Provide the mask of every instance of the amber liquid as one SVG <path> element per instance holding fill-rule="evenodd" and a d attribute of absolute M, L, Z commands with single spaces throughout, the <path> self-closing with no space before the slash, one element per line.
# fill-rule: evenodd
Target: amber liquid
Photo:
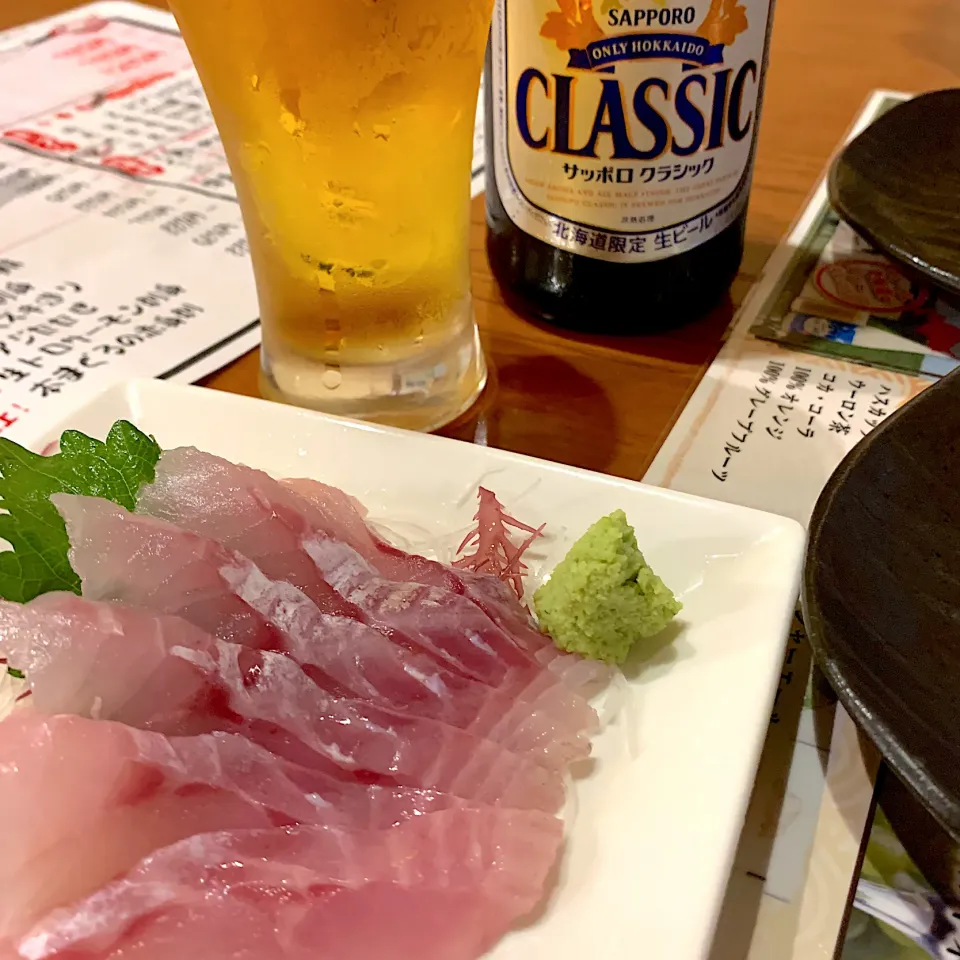
<path fill-rule="evenodd" d="M 267 390 L 287 399 L 324 408 L 381 396 L 385 404 L 407 392 L 420 398 L 439 382 L 458 395 L 448 402 L 461 407 L 477 392 L 483 377 L 470 299 L 468 259 L 469 184 L 476 99 L 492 0 L 337 0 L 172 0 L 171 4 L 196 63 L 227 152 L 244 215 L 260 300 Z"/>

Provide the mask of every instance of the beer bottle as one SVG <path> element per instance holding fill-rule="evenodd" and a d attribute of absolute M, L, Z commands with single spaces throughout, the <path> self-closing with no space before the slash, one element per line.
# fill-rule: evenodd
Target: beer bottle
<path fill-rule="evenodd" d="M 744 231 L 772 15 L 772 0 L 617 0 L 579 0 L 496 0 L 487 64 L 486 115 L 488 255 L 507 302 L 556 324 L 589 332 L 640 333 L 676 326 L 701 315 L 718 303 L 736 275 L 743 253 Z"/>

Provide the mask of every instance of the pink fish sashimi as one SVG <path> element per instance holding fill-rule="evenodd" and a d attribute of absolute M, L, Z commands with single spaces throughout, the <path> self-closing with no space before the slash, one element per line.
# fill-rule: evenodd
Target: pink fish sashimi
<path fill-rule="evenodd" d="M 151 855 L 123 877 L 73 907 L 53 913 L 9 947 L 9 955 L 27 960 L 175 960 L 196 956 L 208 960 L 475 960 L 539 903 L 561 839 L 560 822 L 539 814 L 488 809 L 450 810 L 407 821 L 388 831 L 354 832 L 334 828 L 300 827 L 285 830 L 226 832 L 191 837 Z"/>
<path fill-rule="evenodd" d="M 507 587 L 491 576 L 490 592 L 499 596 L 514 618 L 505 630 L 467 596 L 467 585 L 484 579 L 395 549 L 380 541 L 365 524 L 358 502 L 341 491 L 313 481 L 277 481 L 264 473 L 191 448 L 179 448 L 165 452 L 158 463 L 156 482 L 140 491 L 138 510 L 217 540 L 247 556 L 271 577 L 289 580 L 322 605 L 333 589 L 379 628 L 413 638 L 452 665 L 465 662 L 477 670 L 480 653 L 487 652 L 507 665 L 533 668 L 535 677 L 545 663 L 572 689 L 593 692 L 609 678 L 609 668 L 560 653 L 533 625 Z M 312 575 L 304 565 L 304 553 L 317 565 Z"/>
<path fill-rule="evenodd" d="M 167 734 L 192 734 L 216 730 L 240 733 L 287 759 L 351 781 L 431 789 L 478 802 L 556 811 L 563 803 L 564 789 L 560 773 L 485 739 L 435 721 L 394 714 L 362 702 L 334 697 L 315 685 L 291 658 L 267 651 L 258 651 L 219 641 L 169 617 L 160 623 L 148 614 L 66 596 L 23 607 L 0 602 L 0 635 L 34 639 L 34 649 L 17 649 L 13 641 L 2 648 L 25 667 L 37 707 L 49 711 L 69 709 L 122 721 Z M 77 668 L 79 660 L 99 661 L 107 675 L 100 686 L 97 674 L 87 677 L 80 702 L 74 690 L 66 698 L 53 695 L 64 688 L 61 663 L 47 655 L 51 646 L 66 647 L 65 633 L 79 649 L 68 668 Z M 149 697 L 125 698 L 115 676 L 121 664 L 126 667 L 130 688 L 144 690 L 157 673 L 178 683 L 174 689 L 162 690 L 155 683 Z M 141 636 L 149 641 L 140 660 L 131 654 Z M 191 676 L 178 675 L 171 660 L 194 670 Z M 116 670 L 107 664 L 113 649 L 120 651 Z M 27 630 L 17 631 L 17 622 L 31 624 Z M 105 621 L 105 628 L 99 632 L 95 624 Z M 44 617 L 43 611 L 54 611 L 55 617 Z M 35 625 L 46 620 L 45 630 Z"/>
<path fill-rule="evenodd" d="M 164 453 L 160 459 L 155 483 L 143 487 L 138 496 L 137 512 L 171 523 L 185 530 L 210 538 L 247 557 L 269 578 L 288 582 L 310 597 L 322 612 L 362 619 L 361 612 L 332 589 L 319 574 L 313 562 L 301 547 L 301 538 L 310 532 L 304 519 L 296 508 L 296 498 L 270 498 L 268 494 L 277 487 L 277 481 L 258 471 L 236 465 L 192 448 L 177 448 Z"/>
<path fill-rule="evenodd" d="M 239 734 L 265 745 L 278 741 L 277 728 L 288 706 L 271 706 L 269 690 L 258 686 L 255 675 L 240 683 L 236 653 L 245 650 L 218 640 L 177 617 L 155 616 L 143 610 L 112 603 L 93 602 L 69 593 L 50 593 L 23 604 L 0 601 L 0 653 L 25 672 L 31 693 L 30 708 L 44 714 L 68 714 L 120 723 L 169 736 L 188 736 L 218 731 Z M 383 787 L 356 782 L 339 771 L 302 770 L 293 764 L 279 763 L 277 777 L 288 777 L 313 796 L 317 803 L 340 812 L 350 822 L 365 827 L 378 827 L 463 801 L 436 791 L 403 787 Z M 233 665 L 229 679 L 220 675 L 218 661 Z M 296 725 L 303 725 L 306 718 L 296 717 Z"/>
<path fill-rule="evenodd" d="M 496 689 L 447 670 L 429 655 L 399 646 L 380 633 L 354 620 L 322 614 L 310 599 L 285 582 L 268 580 L 250 561 L 208 539 L 153 518 L 132 514 L 106 500 L 55 494 L 53 500 L 64 517 L 71 540 L 71 560 L 83 583 L 84 595 L 92 599 L 112 599 L 134 603 L 159 613 L 176 614 L 220 638 L 255 648 L 282 649 L 304 665 L 314 680 L 332 692 L 368 700 L 378 706 L 436 720 L 495 740 L 514 751 L 534 754 L 548 763 L 564 764 L 584 755 L 589 749 L 585 734 L 596 726 L 596 716 L 589 704 L 543 676 L 530 677 L 526 672 Z M 203 591 L 185 585 L 183 569 L 194 574 Z M 227 617 L 228 629 L 221 631 L 219 616 Z"/>
<path fill-rule="evenodd" d="M 339 489 L 313 479 L 297 478 L 280 481 L 281 485 L 299 496 L 298 508 L 302 510 L 304 502 L 310 506 L 305 516 L 313 532 L 313 549 L 308 551 L 325 576 L 329 571 L 327 565 L 349 567 L 352 557 L 345 557 L 342 548 L 333 551 L 331 542 L 346 544 L 385 580 L 397 583 L 415 583 L 433 590 L 431 596 L 434 600 L 440 591 L 453 595 L 444 601 L 467 617 L 465 604 L 455 602 L 452 597 L 462 597 L 480 610 L 488 620 L 500 628 L 516 646 L 558 674 L 571 689 L 596 692 L 609 681 L 612 672 L 605 665 L 560 652 L 548 637 L 539 630 L 508 585 L 495 576 L 457 569 L 415 554 L 410 554 L 384 541 L 367 526 L 357 501 Z M 487 626 L 479 630 L 485 641 L 489 639 Z"/>
<path fill-rule="evenodd" d="M 220 734 L 175 739 L 113 723 L 70 716 L 48 716 L 24 707 L 0 723 L 0 821 L 3 831 L 3 855 L 0 859 L 0 937 L 20 934 L 53 908 L 73 902 L 127 870 L 148 853 L 190 835 L 213 830 L 266 828 L 299 824 L 349 823 L 349 811 L 342 813 L 324 800 L 324 781 L 308 770 L 279 762 L 276 757 L 239 736 Z"/>
<path fill-rule="evenodd" d="M 335 538 L 349 543 L 384 576 L 397 581 L 412 581 L 449 590 L 467 597 L 482 608 L 492 619 L 516 632 L 519 640 L 534 652 L 544 649 L 553 650 L 551 640 L 535 628 L 527 612 L 505 583 L 494 576 L 455 569 L 424 557 L 407 553 L 385 542 L 368 527 L 357 508 L 356 501 L 338 489 L 313 479 L 297 478 L 281 481 L 310 503 L 315 528 Z"/>
<path fill-rule="evenodd" d="M 327 583 L 323 567 L 310 578 L 304 567 L 304 540 L 316 536 L 316 525 L 310 522 L 315 509 L 267 474 L 188 448 L 165 452 L 158 464 L 155 484 L 145 487 L 139 495 L 138 510 L 212 538 L 245 555 L 271 576 L 291 580 L 311 595 L 329 596 L 331 585 L 346 601 L 354 601 L 333 582 Z M 361 608 L 379 622 L 410 635 L 413 628 L 436 652 L 454 664 L 462 661 L 476 669 L 495 656 L 506 667 L 532 667 L 531 655 L 500 630 L 474 605 L 454 591 L 436 589 L 428 599 L 415 596 L 413 584 L 381 579 L 380 604 Z M 399 625 L 376 614 L 388 610 L 421 612 L 425 600 L 429 600 L 429 616 L 408 617 Z M 348 540 L 333 539 L 339 566 L 361 558 Z M 445 606 L 459 613 L 459 620 L 450 631 Z M 349 497 L 339 494 L 358 518 L 357 509 Z M 470 633 L 476 633 L 479 642 L 469 643 Z M 491 675 L 493 682 L 499 682 L 501 676 Z M 372 576 L 377 572 L 364 563 Z M 306 551 L 316 564 L 317 558 Z M 358 526 L 366 529 L 361 519 Z"/>
<path fill-rule="evenodd" d="M 110 501 L 57 493 L 50 498 L 65 520 L 71 543 L 71 561 L 83 583 L 84 594 L 94 599 L 112 599 L 144 605 L 161 612 L 175 613 L 224 639 L 252 647 L 282 649 L 304 662 L 311 662 L 306 646 L 317 643 L 315 631 L 305 639 L 301 619 L 306 612 L 313 618 L 310 626 L 348 632 L 348 642 L 357 643 L 377 632 L 352 618 L 323 615 L 296 587 L 266 578 L 249 559 L 211 539 L 148 516 L 130 513 Z M 459 662 L 451 665 L 464 674 L 491 685 L 499 684 L 509 669 L 494 653 L 463 643 Z M 281 615 L 290 631 L 278 637 L 277 627 L 269 621 L 270 614 Z M 220 622 L 225 619 L 229 633 L 225 634 Z M 265 605 L 255 611 L 250 601 Z"/>
<path fill-rule="evenodd" d="M 157 718 L 176 726 L 188 712 L 207 683 L 194 665 L 181 657 L 171 657 L 170 650 L 174 645 L 184 650 L 208 650 L 213 642 L 210 636 L 180 618 L 159 616 L 118 604 L 92 602 L 70 593 L 46 593 L 25 604 L 0 601 L 0 656 L 28 676 L 32 708 L 48 714 L 71 714 L 119 721 L 145 729 L 146 722 Z"/>
<path fill-rule="evenodd" d="M 139 523 L 131 522 L 134 516 L 109 500 L 56 493 L 50 498 L 64 519 L 71 544 L 70 559 L 82 582 L 84 595 L 94 599 L 106 599 L 146 606 L 157 612 L 177 615 L 225 640 L 246 646 L 284 651 L 288 643 L 283 634 L 225 586 L 224 571 L 245 562 L 227 553 L 214 542 L 182 535 L 180 531 L 145 519 Z"/>
<path fill-rule="evenodd" d="M 207 673 L 215 672 L 227 682 L 231 708 L 241 715 L 263 721 L 276 728 L 275 736 L 269 737 L 256 725 L 250 735 L 276 752 L 300 764 L 314 765 L 319 757 L 361 781 L 431 788 L 476 802 L 556 812 L 565 800 L 562 773 L 540 764 L 535 759 L 510 752 L 498 744 L 441 723 L 402 716 L 358 701 L 340 700 L 323 693 L 289 658 L 263 651 L 255 651 L 218 642 L 217 659 L 191 652 L 188 657 Z"/>

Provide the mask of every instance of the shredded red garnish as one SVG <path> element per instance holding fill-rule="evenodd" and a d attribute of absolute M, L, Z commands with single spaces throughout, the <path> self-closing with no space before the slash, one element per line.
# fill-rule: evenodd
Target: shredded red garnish
<path fill-rule="evenodd" d="M 538 528 L 534 528 L 517 520 L 508 514 L 493 492 L 481 486 L 478 491 L 479 506 L 474 518 L 478 527 L 468 534 L 458 548 L 458 554 L 469 546 L 475 547 L 474 552 L 453 562 L 454 567 L 492 574 L 511 586 L 519 600 L 523 595 L 522 579 L 528 568 L 521 560 L 521 556 L 538 537 L 542 536 L 543 524 Z M 508 527 L 530 534 L 519 545 L 515 545 L 509 536 Z"/>

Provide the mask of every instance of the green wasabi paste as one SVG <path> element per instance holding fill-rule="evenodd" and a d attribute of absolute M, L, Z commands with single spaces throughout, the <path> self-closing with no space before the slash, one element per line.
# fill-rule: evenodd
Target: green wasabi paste
<path fill-rule="evenodd" d="M 532 598 L 541 627 L 562 650 L 617 664 L 624 661 L 636 642 L 659 633 L 683 606 L 647 564 L 638 546 L 635 534 L 621 509 L 593 524 L 573 546 Z"/>

